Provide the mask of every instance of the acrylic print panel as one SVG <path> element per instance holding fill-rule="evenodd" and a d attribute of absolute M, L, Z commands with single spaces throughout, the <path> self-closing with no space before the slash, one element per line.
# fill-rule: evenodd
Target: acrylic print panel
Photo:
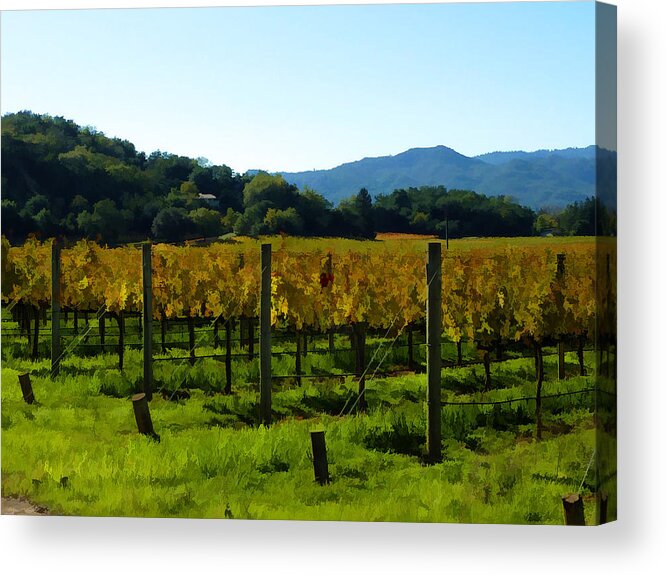
<path fill-rule="evenodd" d="M 44 11 L 3 12 L 2 21 L 2 513 L 56 515 L 595 525 L 616 519 L 616 246 L 615 7 L 592 2 Z"/>

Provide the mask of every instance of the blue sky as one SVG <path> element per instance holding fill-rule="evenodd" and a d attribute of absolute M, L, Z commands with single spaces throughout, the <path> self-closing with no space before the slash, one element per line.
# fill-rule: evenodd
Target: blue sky
<path fill-rule="evenodd" d="M 62 116 L 130 141 L 146 153 L 158 149 L 224 163 L 241 172 L 251 168 L 291 171 L 327 168 L 364 157 L 395 154 L 412 147 L 447 145 L 468 156 L 498 150 L 580 147 L 594 143 L 594 4 L 590 2 L 534 3 L 101 10 L 2 12 L 2 66 L 1 113 L 25 109 Z"/>

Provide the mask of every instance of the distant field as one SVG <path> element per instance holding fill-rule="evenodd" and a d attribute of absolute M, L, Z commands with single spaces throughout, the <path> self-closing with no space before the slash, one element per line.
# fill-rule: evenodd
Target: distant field
<path fill-rule="evenodd" d="M 395 240 L 434 240 L 438 237 L 434 235 L 414 234 L 391 232 L 377 233 L 375 239 L 380 241 Z"/>
<path fill-rule="evenodd" d="M 456 239 L 449 239 L 449 249 L 470 249 L 513 246 L 522 247 L 553 245 L 591 244 L 595 242 L 596 238 L 592 236 L 556 236 L 547 237 L 533 236 L 531 237 L 490 237 L 486 238 L 472 237 Z M 402 241 L 406 240 L 430 242 L 438 240 L 437 236 L 431 235 L 396 233 L 377 233 L 375 240 L 385 242 Z M 446 241 L 439 239 L 442 243 Z"/>
<path fill-rule="evenodd" d="M 430 235 L 391 233 L 379 233 L 374 240 L 358 240 L 343 238 L 308 238 L 284 236 L 262 236 L 259 241 L 253 238 L 236 236 L 236 241 L 245 244 L 271 243 L 274 248 L 284 247 L 288 249 L 322 249 L 333 248 L 341 250 L 367 251 L 379 243 L 386 244 L 402 244 L 409 252 L 423 244 L 423 250 L 429 242 L 438 241 L 445 245 L 446 241 Z M 500 237 L 480 238 L 474 237 L 449 240 L 449 251 L 464 251 L 476 249 L 481 249 L 515 247 L 562 247 L 590 246 L 600 240 L 592 236 L 539 237 Z"/>

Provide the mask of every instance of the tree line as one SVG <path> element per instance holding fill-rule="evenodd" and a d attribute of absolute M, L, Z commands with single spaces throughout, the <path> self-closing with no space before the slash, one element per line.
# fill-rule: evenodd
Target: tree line
<path fill-rule="evenodd" d="M 111 244 L 152 238 L 157 241 L 177 241 L 197 237 L 213 237 L 232 232 L 251 236 L 280 233 L 292 235 L 370 238 L 382 231 L 433 234 L 443 237 L 486 236 L 524 236 L 547 232 L 582 235 L 594 232 L 588 203 L 574 204 L 561 213 L 543 212 L 538 214 L 504 196 L 490 197 L 470 191 L 448 190 L 443 185 L 404 189 L 372 198 L 366 189 L 350 190 L 350 196 L 336 206 L 314 190 L 289 184 L 282 176 L 263 172 L 239 174 L 226 165 L 213 165 L 204 158 L 195 159 L 159 151 L 147 155 L 137 151 L 131 142 L 109 137 L 91 127 L 82 127 L 70 120 L 26 111 L 2 116 L 2 232 L 14 244 L 33 234 L 39 237 L 64 236 L 71 239 L 88 238 Z"/>

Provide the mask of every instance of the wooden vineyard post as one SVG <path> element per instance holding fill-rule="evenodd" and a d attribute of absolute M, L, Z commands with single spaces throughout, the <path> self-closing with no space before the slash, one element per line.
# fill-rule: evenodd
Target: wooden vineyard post
<path fill-rule="evenodd" d="M 491 376 L 491 368 L 490 353 L 488 349 L 485 349 L 483 353 L 484 377 L 484 391 L 490 391 L 492 383 Z"/>
<path fill-rule="evenodd" d="M 102 313 L 99 319 L 98 325 L 100 340 L 100 347 L 102 348 L 102 352 L 104 352 L 105 342 L 105 313 L 106 312 Z"/>
<path fill-rule="evenodd" d="M 359 380 L 358 393 L 359 397 L 358 406 L 360 412 L 366 412 L 368 404 L 365 393 L 366 373 L 365 349 L 366 339 L 366 324 L 362 322 L 353 324 L 355 359 L 355 373 Z"/>
<path fill-rule="evenodd" d="M 213 323 L 213 348 L 216 349 L 218 348 L 220 344 L 219 335 L 219 317 L 216 317 Z"/>
<path fill-rule="evenodd" d="M 28 404 L 33 404 L 35 399 L 32 387 L 29 373 L 19 374 L 19 383 L 21 388 L 24 401 Z"/>
<path fill-rule="evenodd" d="M 152 301 L 152 247 L 150 243 L 144 243 L 142 246 L 142 267 L 143 289 L 143 379 L 143 390 L 146 396 L 147 402 L 152 400 L 153 375 L 152 352 L 152 326 L 153 328 L 152 313 L 153 308 Z"/>
<path fill-rule="evenodd" d="M 161 336 L 161 345 L 162 353 L 166 353 L 166 340 L 167 322 L 166 317 L 164 311 L 162 311 L 160 320 Z"/>
<path fill-rule="evenodd" d="M 88 310 L 86 310 L 82 313 L 84 314 L 85 327 L 84 334 L 85 332 L 84 341 L 86 344 L 89 340 L 89 315 Z"/>
<path fill-rule="evenodd" d="M 588 375 L 587 374 L 584 361 L 584 352 L 585 336 L 581 334 L 578 338 L 578 344 L 577 353 L 579 365 L 579 375 L 582 376 Z"/>
<path fill-rule="evenodd" d="M 224 392 L 226 395 L 231 394 L 232 386 L 232 367 L 231 363 L 232 355 L 231 357 L 232 349 L 232 329 L 233 327 L 231 318 L 226 321 L 225 330 L 225 372 L 226 382 Z"/>
<path fill-rule="evenodd" d="M 583 498 L 578 494 L 572 493 L 562 498 L 565 518 L 565 525 L 569 525 L 584 526 L 585 524 Z"/>
<path fill-rule="evenodd" d="M 149 406 L 147 397 L 145 393 L 139 393 L 132 396 L 132 403 L 136 422 L 139 433 L 149 436 L 159 441 L 159 436 L 154 432 L 152 420 L 150 414 Z"/>
<path fill-rule="evenodd" d="M 254 349 L 255 327 L 255 318 L 250 316 L 247 320 L 247 325 L 248 335 L 247 333 L 248 341 L 248 359 L 253 361 L 255 353 Z"/>
<path fill-rule="evenodd" d="M 441 443 L 441 334 L 442 324 L 441 315 L 442 275 L 441 243 L 431 242 L 428 246 L 428 261 L 426 270 L 427 292 L 427 380 L 428 384 L 427 393 L 428 416 L 427 427 L 427 446 L 428 458 L 430 463 L 440 462 L 442 458 Z"/>
<path fill-rule="evenodd" d="M 536 356 L 537 385 L 535 405 L 536 420 L 536 440 L 542 440 L 542 431 L 543 427 L 542 420 L 542 397 L 541 399 L 544 376 L 543 353 L 543 349 L 540 342 L 535 342 Z"/>
<path fill-rule="evenodd" d="M 24 303 L 24 328 L 26 332 L 28 344 L 28 347 L 31 351 L 32 347 L 32 340 L 33 342 L 31 327 L 32 306 Z"/>
<path fill-rule="evenodd" d="M 190 314 L 187 317 L 188 338 L 189 352 L 189 361 L 190 365 L 194 365 L 196 361 L 195 350 L 195 340 L 194 319 Z"/>
<path fill-rule="evenodd" d="M 125 332 L 124 325 L 124 314 L 122 310 L 120 310 L 117 315 L 117 321 L 119 330 L 118 341 L 119 369 L 122 373 L 124 365 L 124 336 Z"/>
<path fill-rule="evenodd" d="M 562 380 L 566 378 L 565 369 L 565 347 L 560 335 L 560 340 L 558 343 L 558 379 Z M 557 264 L 556 279 L 558 284 L 562 289 L 563 285 L 565 268 L 565 254 L 561 253 L 557 255 Z M 560 293 L 559 301 L 563 306 L 563 299 Z"/>
<path fill-rule="evenodd" d="M 302 337 L 301 330 L 296 330 L 296 340 L 295 363 L 295 368 L 297 383 L 300 388 L 302 385 L 302 376 L 301 347 Z"/>
<path fill-rule="evenodd" d="M 558 341 L 558 379 L 562 380 L 565 379 L 566 374 L 565 373 L 565 347 L 563 341 Z"/>
<path fill-rule="evenodd" d="M 330 482 L 328 467 L 325 437 L 325 431 L 313 431 L 311 434 L 311 438 L 313 457 L 313 462 L 315 479 L 320 485 L 324 485 Z"/>
<path fill-rule="evenodd" d="M 40 320 L 40 311 L 38 306 L 34 306 L 33 310 L 34 322 L 34 331 L 32 343 L 32 348 L 31 355 L 32 359 L 37 359 L 38 355 L 39 330 Z"/>
<path fill-rule="evenodd" d="M 56 377 L 59 373 L 61 350 L 60 323 L 60 307 L 61 297 L 60 282 L 61 260 L 61 247 L 59 241 L 55 239 L 52 245 L 52 258 L 51 309 L 51 376 Z"/>
<path fill-rule="evenodd" d="M 598 524 L 601 525 L 608 522 L 607 516 L 608 518 L 608 495 L 604 492 L 599 492 L 597 495 L 598 517 Z"/>
<path fill-rule="evenodd" d="M 328 332 L 328 344 L 329 354 L 331 354 L 335 353 L 335 332 L 334 328 L 330 328 Z"/>
<path fill-rule="evenodd" d="M 239 320 L 239 335 L 240 345 L 241 349 L 245 349 L 247 345 L 247 337 L 246 320 L 242 315 Z"/>
<path fill-rule="evenodd" d="M 261 281 L 260 304 L 260 412 L 261 422 L 265 425 L 270 425 L 271 421 L 271 244 L 261 244 Z"/>

